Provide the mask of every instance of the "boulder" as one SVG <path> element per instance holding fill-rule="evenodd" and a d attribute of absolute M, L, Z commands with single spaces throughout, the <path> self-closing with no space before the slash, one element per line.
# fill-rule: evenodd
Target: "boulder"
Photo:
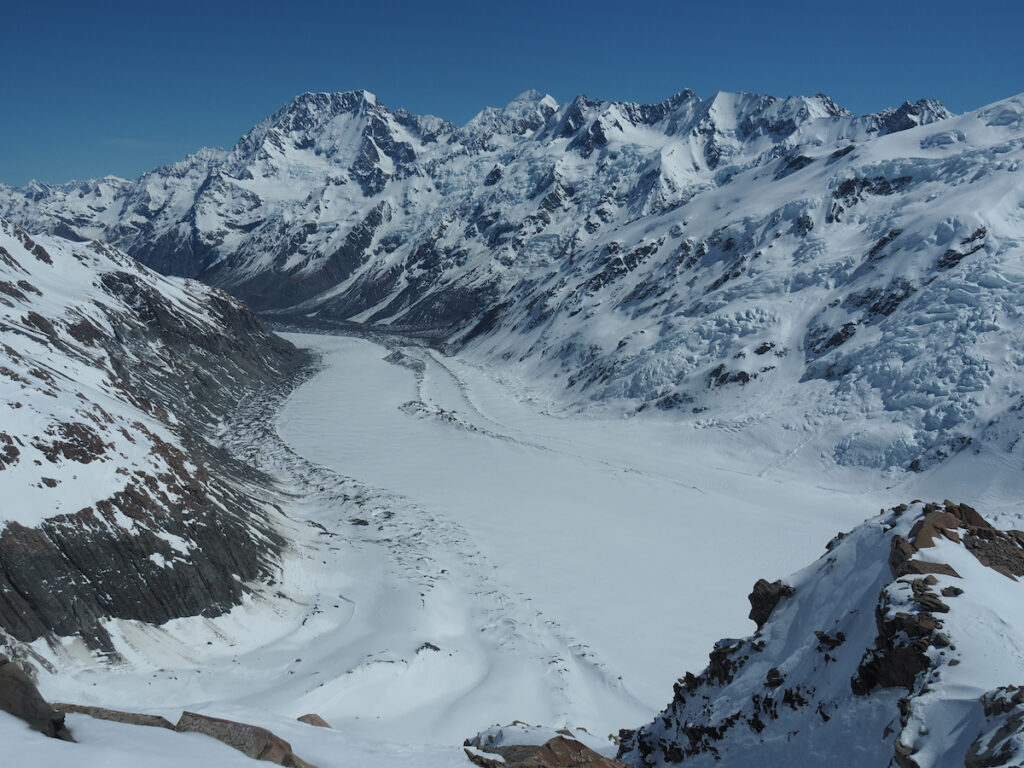
<path fill-rule="evenodd" d="M 24 720 L 34 729 L 50 737 L 74 741 L 64 722 L 64 714 L 56 710 L 45 701 L 33 683 L 19 666 L 9 660 L 7 656 L 0 654 L 0 709 Z"/>
<path fill-rule="evenodd" d="M 313 713 L 305 714 L 297 718 L 298 721 L 314 726 L 326 728 L 332 728 L 320 715 Z"/>
<path fill-rule="evenodd" d="M 474 749 L 465 748 L 465 752 L 470 761 L 482 768 L 628 768 L 625 764 L 613 759 L 604 757 L 574 739 L 558 736 L 539 746 L 507 745 Z M 495 754 L 495 758 L 488 758 L 485 753 Z"/>
<path fill-rule="evenodd" d="M 242 752 L 250 758 L 267 761 L 290 768 L 311 768 L 313 767 L 293 754 L 290 744 L 266 729 L 249 724 L 212 717 L 186 711 L 182 715 L 174 729 L 179 732 L 196 732 L 212 737 Z"/>
<path fill-rule="evenodd" d="M 759 579 L 755 584 L 748 598 L 752 607 L 748 617 L 756 623 L 759 631 L 766 622 L 782 597 L 791 597 L 794 593 L 793 588 L 784 584 L 779 580 L 770 583 L 763 579 Z"/>
<path fill-rule="evenodd" d="M 161 716 L 127 712 L 92 706 L 79 705 L 64 703 L 54 703 L 53 707 L 60 712 L 85 714 L 94 718 L 129 724 L 157 727 L 174 730 L 175 726 L 169 721 Z"/>

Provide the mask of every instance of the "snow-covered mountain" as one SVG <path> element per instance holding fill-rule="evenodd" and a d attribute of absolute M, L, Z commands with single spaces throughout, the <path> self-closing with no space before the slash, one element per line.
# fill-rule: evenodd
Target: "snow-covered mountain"
<path fill-rule="evenodd" d="M 635 766 L 693 765 L 782 766 L 811 762 L 835 765 L 895 765 L 908 768 L 1019 766 L 1024 758 L 1024 663 L 1020 643 L 1024 625 L 1019 609 L 1024 571 L 1024 533 L 995 529 L 970 507 L 946 501 L 943 505 L 916 502 L 891 509 L 832 541 L 819 561 L 784 582 L 758 582 L 750 598 L 758 632 L 749 638 L 720 640 L 701 675 L 687 674 L 676 683 L 672 703 L 646 727 L 621 733 L 620 759 Z"/>
<path fill-rule="evenodd" d="M 161 277 L 108 245 L 72 242 L 56 236 L 31 236 L 20 227 L 0 218 L 0 384 L 4 417 L 0 425 L 0 481 L 5 495 L 0 517 L 0 639 L 14 649 L 43 637 L 81 637 L 91 650 L 117 655 L 103 622 L 120 617 L 158 624 L 183 616 L 215 616 L 238 604 L 254 582 L 271 580 L 285 540 L 275 529 L 272 505 L 259 502 L 261 477 L 216 446 L 218 424 L 243 394 L 288 377 L 306 358 L 286 342 L 268 334 L 250 311 L 222 292 L 191 280 Z"/>
<path fill-rule="evenodd" d="M 1016 97 L 958 117 L 927 99 L 873 115 L 855 116 L 823 96 L 786 98 L 720 93 L 703 100 L 687 90 L 653 106 L 579 98 L 565 104 L 529 91 L 502 109 L 486 109 L 464 127 L 388 108 L 367 92 L 338 94 L 304 94 L 253 129 L 230 150 L 207 150 L 131 181 L 117 179 L 0 189 L 0 212 L 34 229 L 111 242 L 160 270 L 218 284 L 263 310 L 308 322 L 353 321 L 431 334 L 474 358 L 550 385 L 572 404 L 610 403 L 629 412 L 655 407 L 701 423 L 733 422 L 762 430 L 785 451 L 801 450 L 839 463 L 920 469 L 967 446 L 1010 454 L 1019 446 L 1020 258 L 1024 98 Z"/>

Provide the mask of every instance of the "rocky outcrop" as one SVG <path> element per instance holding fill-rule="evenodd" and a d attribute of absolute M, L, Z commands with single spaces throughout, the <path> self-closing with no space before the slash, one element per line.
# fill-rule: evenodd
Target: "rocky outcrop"
<path fill-rule="evenodd" d="M 18 665 L 10 661 L 7 656 L 0 654 L 0 710 L 7 712 L 25 721 L 34 729 L 47 736 L 68 741 L 74 741 L 69 730 L 64 723 L 64 714 L 49 705 L 40 694 L 35 685 Z"/>
<path fill-rule="evenodd" d="M 758 630 L 751 638 L 719 640 L 700 676 L 688 672 L 675 684 L 672 703 L 646 727 L 621 731 L 618 759 L 635 766 L 746 764 L 797 764 L 811 753 L 822 763 L 905 768 L 940 768 L 1018 765 L 1024 749 L 1024 693 L 1006 685 L 1024 674 L 1018 650 L 1024 636 L 1024 622 L 1012 608 L 1023 598 L 1015 571 L 1022 548 L 1020 532 L 995 528 L 970 506 L 947 501 L 941 504 L 916 502 L 891 509 L 832 541 L 820 561 L 785 580 L 795 587 L 783 612 L 776 608 L 782 583 L 758 582 L 750 598 Z M 960 725 L 950 730 L 950 717 Z"/>
<path fill-rule="evenodd" d="M 293 754 L 290 744 L 266 729 L 248 724 L 212 717 L 186 711 L 182 715 L 175 727 L 175 731 L 200 733 L 216 739 L 242 752 L 253 759 L 271 762 L 289 768 L 315 768 Z"/>
<path fill-rule="evenodd" d="M 763 579 L 759 579 L 755 584 L 752 591 L 748 597 L 751 607 L 748 617 L 756 624 L 759 630 L 770 617 L 774 609 L 783 597 L 790 597 L 795 593 L 791 586 L 785 585 L 779 580 L 770 583 Z"/>
<path fill-rule="evenodd" d="M 624 764 L 616 760 L 604 757 L 574 739 L 563 736 L 558 736 L 538 746 L 503 745 L 474 748 L 467 747 L 464 751 L 471 762 L 483 768 L 626 768 Z M 492 759 L 489 755 L 496 755 Z"/>
<path fill-rule="evenodd" d="M 1005 686 L 982 697 L 982 702 L 987 728 L 970 746 L 964 764 L 966 768 L 998 768 L 1024 765 L 1024 686 Z"/>

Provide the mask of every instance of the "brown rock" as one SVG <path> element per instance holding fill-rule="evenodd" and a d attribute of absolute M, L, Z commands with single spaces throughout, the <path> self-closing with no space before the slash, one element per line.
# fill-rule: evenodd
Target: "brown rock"
<path fill-rule="evenodd" d="M 1024 576 L 1024 536 L 1016 531 L 1003 531 L 992 528 L 974 528 L 969 531 L 964 540 L 965 547 L 977 558 L 980 563 L 1014 580 L 1019 576 Z"/>
<path fill-rule="evenodd" d="M 899 535 L 894 535 L 890 544 L 890 551 L 888 562 L 892 575 L 897 578 L 902 575 L 901 570 L 903 566 L 917 551 L 916 547 L 910 542 Z"/>
<path fill-rule="evenodd" d="M 964 527 L 975 528 L 992 528 L 991 524 L 986 521 L 976 510 L 965 504 L 957 504 L 945 499 L 944 504 L 945 510 L 953 514 L 963 523 Z"/>
<path fill-rule="evenodd" d="M 913 559 L 918 550 L 911 542 L 896 534 L 891 541 L 888 562 L 893 576 L 897 578 L 911 574 L 923 575 L 930 574 L 938 574 L 947 575 L 959 578 L 959 574 L 950 566 L 944 563 L 935 563 Z"/>
<path fill-rule="evenodd" d="M 34 729 L 50 737 L 74 741 L 64 722 L 64 714 L 51 707 L 42 697 L 33 683 L 18 665 L 10 661 L 7 656 L 0 654 L 0 710 L 5 711 L 25 721 Z"/>
<path fill-rule="evenodd" d="M 479 750 L 500 756 L 502 760 L 490 759 L 465 749 L 467 756 L 471 762 L 483 768 L 626 768 L 624 763 L 600 755 L 576 740 L 559 735 L 540 746 L 521 746 L 513 745 L 483 748 Z"/>
<path fill-rule="evenodd" d="M 174 729 L 179 732 L 195 732 L 210 736 L 242 752 L 250 758 L 266 761 L 291 768 L 312 768 L 310 765 L 293 754 L 290 744 L 266 729 L 252 725 L 203 715 L 186 711 L 182 715 Z"/>
<path fill-rule="evenodd" d="M 935 538 L 941 534 L 955 541 L 959 541 L 959 535 L 955 533 L 960 524 L 960 520 L 951 512 L 943 510 L 926 513 L 912 528 L 909 534 L 910 538 L 918 549 L 934 546 Z"/>
<path fill-rule="evenodd" d="M 160 716 L 120 711 L 100 707 L 70 704 L 66 703 L 53 703 L 55 710 L 66 713 L 78 713 L 87 715 L 97 719 L 144 726 L 157 727 L 174 730 L 174 726 L 171 722 Z"/>
<path fill-rule="evenodd" d="M 326 728 L 332 728 L 320 715 L 314 713 L 310 713 L 301 716 L 296 720 L 314 726 Z"/>
<path fill-rule="evenodd" d="M 914 596 L 915 601 L 926 611 L 930 612 L 945 613 L 949 611 L 949 606 L 942 602 L 938 596 L 931 592 L 924 592 Z"/>

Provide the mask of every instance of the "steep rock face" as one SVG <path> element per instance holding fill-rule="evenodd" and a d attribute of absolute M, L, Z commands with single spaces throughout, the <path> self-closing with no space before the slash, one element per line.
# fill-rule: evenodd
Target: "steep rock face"
<path fill-rule="evenodd" d="M 0 627 L 9 639 L 28 643 L 46 635 L 79 636 L 95 649 L 113 650 L 104 622 L 114 617 L 158 623 L 185 615 L 216 615 L 238 603 L 252 580 L 271 578 L 282 540 L 274 531 L 268 507 L 253 499 L 263 479 L 216 448 L 209 439 L 236 401 L 261 385 L 292 374 L 305 360 L 291 345 L 269 334 L 247 309 L 221 292 L 191 281 L 164 279 L 107 245 L 78 243 L 51 236 L 33 238 L 17 225 L 0 219 L 0 381 L 3 385 L 0 480 L 5 496 L 0 533 Z"/>
<path fill-rule="evenodd" d="M 1024 622 L 1013 607 L 1019 604 L 1024 533 L 994 529 L 972 508 L 946 501 L 943 505 L 915 503 L 894 508 L 835 539 L 819 562 L 786 580 L 792 595 L 779 601 L 752 637 L 720 641 L 702 675 L 687 674 L 677 682 L 672 702 L 652 723 L 637 730 L 621 732 L 620 760 L 639 767 L 675 764 L 785 766 L 811 755 L 829 764 L 918 766 L 1007 765 L 1019 756 L 1021 739 L 1019 691 L 1004 686 L 1024 674 L 1017 648 Z"/>
<path fill-rule="evenodd" d="M 110 178 L 66 185 L 0 189 L 0 210 L 40 229 L 103 238 L 164 271 L 199 277 L 293 321 L 360 322 L 428 334 L 484 362 L 512 366 L 528 380 L 551 382 L 551 394 L 578 406 L 666 410 L 693 422 L 756 425 L 809 436 L 806 450 L 844 464 L 919 470 L 981 442 L 1009 454 L 1023 449 L 1018 388 L 1021 296 L 1019 203 L 1024 103 L 1019 96 L 958 117 L 930 99 L 856 117 L 824 96 L 786 98 L 722 92 L 704 100 L 686 90 L 658 104 L 640 105 L 579 97 L 564 105 L 531 91 L 501 109 L 486 109 L 464 127 L 387 108 L 369 93 L 304 94 L 256 127 L 229 151 L 208 150 L 130 182 Z"/>

